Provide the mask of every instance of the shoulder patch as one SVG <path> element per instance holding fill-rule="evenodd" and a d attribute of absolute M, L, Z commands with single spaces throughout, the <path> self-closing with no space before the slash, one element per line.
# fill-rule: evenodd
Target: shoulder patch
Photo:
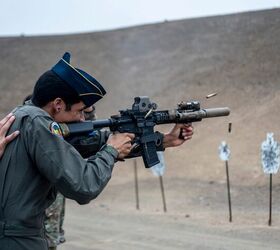
<path fill-rule="evenodd" d="M 61 128 L 60 127 L 58 123 L 56 122 L 52 122 L 50 125 L 50 129 L 51 133 L 60 136 L 58 137 L 63 137 Z"/>

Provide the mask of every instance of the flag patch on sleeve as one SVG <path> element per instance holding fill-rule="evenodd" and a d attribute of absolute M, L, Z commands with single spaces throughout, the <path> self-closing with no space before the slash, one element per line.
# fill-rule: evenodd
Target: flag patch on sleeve
<path fill-rule="evenodd" d="M 56 122 L 52 122 L 50 125 L 50 129 L 51 133 L 52 133 L 59 136 L 59 137 L 63 137 L 61 129 L 58 123 Z"/>

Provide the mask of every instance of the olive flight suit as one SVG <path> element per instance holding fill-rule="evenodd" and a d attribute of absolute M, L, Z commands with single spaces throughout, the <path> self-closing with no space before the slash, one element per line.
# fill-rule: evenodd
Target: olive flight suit
<path fill-rule="evenodd" d="M 43 221 L 46 208 L 50 206 L 55 198 L 58 189 L 66 198 L 74 199 L 80 204 L 85 204 L 97 197 L 109 181 L 118 153 L 112 146 L 104 145 L 94 156 L 90 156 L 87 160 L 84 160 L 77 150 L 58 135 L 51 132 L 53 121 L 51 117 L 43 110 L 31 104 L 16 108 L 14 112 L 16 119 L 9 132 L 20 130 L 20 135 L 12 142 L 7 147 L 5 152 L 0 161 L 0 250 L 48 250 L 47 242 L 44 236 L 43 225 Z"/>
<path fill-rule="evenodd" d="M 57 249 L 57 246 L 65 242 L 64 231 L 62 227 L 64 219 L 65 211 L 65 197 L 58 191 L 55 201 L 51 205 L 51 206 L 46 209 L 46 217 L 44 221 L 45 234 L 48 244 L 49 250 L 53 250 Z M 68 137 L 66 138 L 69 143 L 76 148 L 78 152 L 82 155 L 83 158 L 87 158 L 97 153 L 100 149 L 106 142 L 111 132 L 109 131 L 104 131 L 96 130 L 86 136 L 80 135 L 73 137 Z"/>

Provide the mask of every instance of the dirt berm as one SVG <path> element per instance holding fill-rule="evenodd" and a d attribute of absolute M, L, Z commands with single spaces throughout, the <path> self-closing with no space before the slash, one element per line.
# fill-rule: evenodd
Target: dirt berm
<path fill-rule="evenodd" d="M 273 176 L 273 218 L 271 227 L 267 227 L 268 213 L 268 193 L 269 177 L 263 174 L 261 165 L 260 144 L 266 137 L 266 132 L 274 132 L 275 140 L 280 140 L 280 9 L 269 10 L 222 16 L 191 19 L 140 26 L 103 32 L 58 36 L 26 37 L 0 37 L 0 85 L 1 89 L 0 112 L 2 116 L 22 101 L 25 96 L 30 93 L 35 82 L 40 74 L 47 70 L 67 51 L 72 52 L 72 63 L 92 74 L 102 82 L 108 94 L 97 105 L 98 118 L 105 118 L 131 106 L 134 97 L 146 95 L 158 104 L 159 109 L 174 108 L 179 101 L 198 100 L 204 108 L 228 106 L 231 110 L 231 116 L 224 118 L 209 119 L 194 125 L 195 133 L 192 140 L 179 148 L 166 150 L 165 157 L 167 168 L 163 178 L 167 205 L 167 213 L 162 213 L 162 204 L 158 178 L 153 176 L 149 170 L 144 169 L 141 159 L 137 159 L 140 195 L 140 211 L 135 208 L 133 161 L 129 160 L 116 166 L 111 182 L 100 197 L 87 206 L 80 207 L 72 201 L 68 201 L 65 221 L 67 242 L 59 249 L 115 249 L 119 250 L 130 249 L 230 249 L 234 250 L 263 249 L 279 249 L 280 207 L 280 187 L 279 174 Z M 218 147 L 222 140 L 227 140 L 231 150 L 231 157 L 229 163 L 233 216 L 233 222 L 229 224 L 224 162 L 218 158 Z M 219 93 L 214 97 L 206 100 L 205 96 L 214 92 Z M 170 125 L 156 128 L 161 131 L 169 131 Z M 232 122 L 232 132 L 228 133 L 228 122 Z"/>

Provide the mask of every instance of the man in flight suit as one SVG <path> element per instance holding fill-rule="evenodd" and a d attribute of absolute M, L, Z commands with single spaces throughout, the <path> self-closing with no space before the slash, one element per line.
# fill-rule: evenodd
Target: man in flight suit
<path fill-rule="evenodd" d="M 104 96 L 105 90 L 97 80 L 85 72 L 72 66 L 70 62 L 70 54 L 66 53 L 53 68 L 42 75 L 38 80 L 33 90 L 32 101 L 22 106 L 16 108 L 13 112 L 16 118 L 10 129 L 9 134 L 19 130 L 21 134 L 8 145 L 0 161 L 0 250 L 48 250 L 47 242 L 44 236 L 43 225 L 45 210 L 54 201 L 57 190 L 67 198 L 74 199 L 80 204 L 86 204 L 99 195 L 110 179 L 115 162 L 128 155 L 132 147 L 133 134 L 125 133 L 111 134 L 106 142 L 95 155 L 91 156 L 86 160 L 68 143 L 62 138 L 59 126 L 56 122 L 84 121 L 83 110 L 92 105 Z M 176 125 L 169 133 L 163 136 L 163 148 L 180 145 L 192 137 L 192 127 L 180 125 Z M 178 135 L 183 128 L 183 139 Z"/>

